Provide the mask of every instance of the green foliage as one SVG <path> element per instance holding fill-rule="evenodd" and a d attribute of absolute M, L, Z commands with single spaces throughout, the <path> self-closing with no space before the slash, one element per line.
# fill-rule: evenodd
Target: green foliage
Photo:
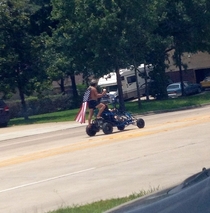
<path fill-rule="evenodd" d="M 130 102 L 126 103 L 126 109 L 131 112 L 133 113 L 142 114 L 147 113 L 145 114 L 152 112 L 156 112 L 156 113 L 164 111 L 164 112 L 176 110 L 180 109 L 184 109 L 187 107 L 198 107 L 204 104 L 210 104 L 210 93 L 203 93 L 205 94 L 201 94 L 192 96 L 187 96 L 173 99 L 161 100 L 156 100 L 142 101 L 142 106 L 140 110 L 136 102 Z"/>
<path fill-rule="evenodd" d="M 198 50 L 203 51 L 209 49 L 209 37 L 210 29 L 208 24 L 210 16 L 210 5 L 208 0 L 201 0 L 203 1 L 197 0 L 172 0 L 170 1 L 165 1 L 164 10 L 160 18 L 159 27 L 159 32 L 164 38 L 168 36 L 174 37 L 173 38 L 171 45 L 175 47 L 178 45 L 180 50 L 181 47 L 181 52 L 197 52 Z"/>
<path fill-rule="evenodd" d="M 185 109 L 185 107 L 198 107 L 204 104 L 210 104 L 210 94 L 208 91 L 207 93 L 203 93 L 198 95 L 181 97 L 181 98 L 172 99 L 164 100 L 156 100 L 142 101 L 142 105 L 140 109 L 137 102 L 126 102 L 126 109 L 130 112 L 134 113 L 135 114 L 143 114 L 152 113 L 150 112 L 156 113 L 166 111 L 171 111 L 179 109 Z M 75 117 L 79 110 L 80 109 L 76 108 L 72 110 L 58 111 L 52 113 L 30 116 L 30 120 L 25 120 L 21 118 L 15 118 L 10 120 L 9 125 L 19 125 L 35 123 L 61 122 L 64 121 L 74 121 Z M 112 106 L 109 107 L 112 108 Z"/>
<path fill-rule="evenodd" d="M 77 86 L 78 92 L 81 97 L 83 97 L 84 93 L 86 90 L 88 86 L 89 85 L 79 84 Z"/>
<path fill-rule="evenodd" d="M 148 193 L 144 192 L 146 191 L 142 191 L 139 193 L 135 193 L 130 195 L 130 196 L 119 198 L 115 198 L 107 200 L 102 200 L 92 203 L 79 206 L 76 205 L 71 207 L 64 208 L 54 211 L 48 212 L 51 213 L 101 213 L 114 207 L 124 203 L 135 199 L 143 196 Z"/>
<path fill-rule="evenodd" d="M 178 0 L 166 1 L 161 1 L 161 6 L 157 12 L 159 17 L 158 22 L 158 26 L 154 33 L 157 36 L 151 40 L 152 43 L 157 42 L 157 47 L 154 52 L 150 52 L 148 56 L 155 60 L 155 64 L 153 61 L 154 69 L 155 67 L 152 77 L 156 84 L 157 91 L 154 93 L 157 93 L 159 97 L 164 98 L 166 97 L 166 83 L 167 79 L 162 73 L 160 79 L 160 75 L 161 69 L 166 70 L 163 63 L 167 58 L 167 51 L 174 49 L 174 53 L 173 57 L 174 63 L 179 69 L 180 73 L 180 81 L 183 82 L 182 72 L 183 68 L 185 69 L 188 67 L 182 63 L 182 59 L 181 57 L 184 52 L 189 52 L 194 53 L 198 51 L 209 51 L 209 42 L 210 30 L 209 26 L 210 16 L 210 8 L 209 1 L 205 0 L 201 1 L 197 0 Z M 158 51 L 159 46 L 163 51 Z M 184 91 L 183 84 L 182 86 L 182 91 Z M 157 40 L 162 39 L 159 41 Z"/>
<path fill-rule="evenodd" d="M 118 70 L 133 64 L 136 68 L 140 63 L 153 64 L 154 70 L 150 75 L 155 83 L 153 95 L 160 99 L 166 98 L 166 89 L 165 62 L 168 50 L 175 49 L 174 56 L 175 64 L 181 69 L 186 68 L 181 59 L 183 52 L 210 51 L 210 29 L 209 25 L 210 15 L 210 4 L 208 0 L 143 0 L 125 1 L 109 0 L 34 0 L 9 0 L 3 0 L 0 5 L 0 91 L 4 92 L 4 97 L 8 97 L 18 89 L 22 105 L 26 107 L 24 98 L 31 95 L 35 92 L 40 93 L 50 85 L 53 80 L 58 81 L 70 76 L 72 81 L 73 97 L 78 100 L 78 95 L 74 75 L 82 74 L 86 83 L 91 75 L 99 77 L 111 71 L 115 70 L 118 75 L 119 92 L 121 104 L 123 104 L 122 99 L 121 83 Z M 61 90 L 65 86 L 61 84 Z"/>
<path fill-rule="evenodd" d="M 57 122 L 72 121 L 74 120 L 76 115 L 78 111 L 78 109 L 74 109 L 76 110 L 70 110 L 57 112 L 53 113 L 43 114 L 31 116 L 30 117 L 28 120 L 26 120 L 22 118 L 15 118 L 10 120 L 9 124 L 10 126 L 17 125 L 35 124 L 42 123 Z"/>
<path fill-rule="evenodd" d="M 74 101 L 73 100 L 69 95 L 56 95 L 58 96 L 53 96 L 45 97 L 41 99 L 39 99 L 35 97 L 33 97 L 26 99 L 27 111 L 27 115 L 29 116 L 42 114 L 49 113 L 66 110 L 76 108 L 78 107 L 78 103 Z M 10 116 L 11 118 L 15 118 L 22 117 L 24 112 L 22 110 L 21 102 L 19 101 L 9 101 L 6 103 L 8 103 L 10 110 Z"/>
<path fill-rule="evenodd" d="M 33 14 L 37 12 L 38 7 L 32 4 L 27 0 L 22 0 L 18 1 L 13 0 L 9 1 L 3 1 L 0 5 L 0 73 L 1 79 L 0 86 L 0 90 L 6 95 L 10 93 L 15 93 L 17 88 L 23 105 L 24 105 L 24 95 L 30 96 L 34 91 L 41 91 L 43 87 L 44 83 L 43 83 L 47 76 L 42 69 L 43 61 L 42 62 L 41 52 L 43 47 L 43 40 L 38 37 L 31 34 L 31 18 Z"/>
<path fill-rule="evenodd" d="M 35 12 L 30 16 L 31 30 L 31 34 L 35 36 L 38 36 L 42 34 L 43 33 L 45 33 L 50 36 L 52 35 L 52 28 L 53 30 L 56 26 L 58 22 L 51 19 L 51 15 L 52 9 L 51 0 L 33 0 L 34 7 L 36 7 L 37 8 Z"/>
<path fill-rule="evenodd" d="M 170 38 L 170 45 L 168 45 L 168 49 L 174 49 L 174 53 L 173 57 L 175 65 L 179 67 L 180 75 L 180 81 L 183 82 L 182 75 L 182 70 L 188 68 L 182 62 L 181 57 L 184 52 L 189 52 L 194 53 L 198 51 L 209 51 L 210 45 L 209 39 L 210 35 L 209 21 L 210 19 L 210 5 L 208 0 L 173 0 L 169 1 L 164 1 L 163 8 L 163 12 L 160 13 L 159 26 L 155 32 L 164 39 Z M 182 85 L 182 95 L 184 92 L 183 83 Z"/>

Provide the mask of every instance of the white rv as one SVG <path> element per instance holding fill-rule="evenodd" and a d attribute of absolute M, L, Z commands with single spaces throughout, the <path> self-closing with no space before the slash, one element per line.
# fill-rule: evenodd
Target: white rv
<path fill-rule="evenodd" d="M 137 89 L 135 72 L 134 69 L 121 69 L 120 71 L 122 86 L 122 88 L 124 100 L 138 97 Z M 105 75 L 99 79 L 98 84 L 101 88 L 106 88 L 107 91 L 109 95 L 113 97 L 113 96 L 116 97 L 118 96 L 118 88 L 116 74 L 115 72 L 112 72 L 106 75 Z M 140 92 L 140 96 L 145 95 L 145 79 L 139 76 L 137 72 L 137 76 Z M 140 65 L 138 68 L 139 71 L 143 73 L 144 71 L 144 65 Z M 146 69 L 147 74 L 151 69 L 148 66 Z"/>

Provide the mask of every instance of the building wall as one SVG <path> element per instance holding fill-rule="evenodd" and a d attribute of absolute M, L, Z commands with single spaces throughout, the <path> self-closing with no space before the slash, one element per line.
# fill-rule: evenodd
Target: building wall
<path fill-rule="evenodd" d="M 190 81 L 195 83 L 199 83 L 202 80 L 207 76 L 210 75 L 210 54 L 206 52 L 199 52 L 195 54 L 188 53 L 190 54 L 186 53 L 182 56 L 182 62 L 187 65 L 187 71 L 183 70 L 183 80 Z M 179 71 L 178 67 L 175 66 L 173 60 L 172 61 L 172 56 L 174 51 L 171 51 L 169 54 L 169 62 L 167 62 L 168 66 L 169 66 L 166 70 L 166 74 L 170 77 L 173 82 L 177 82 L 180 81 Z"/>
<path fill-rule="evenodd" d="M 194 70 L 190 69 L 190 70 L 183 71 L 182 73 L 183 81 L 188 81 L 196 83 L 196 79 Z M 180 80 L 180 75 L 179 71 L 176 71 L 172 72 L 168 72 L 166 73 L 173 82 L 179 82 Z"/>
<path fill-rule="evenodd" d="M 210 68 L 210 54 L 206 52 L 199 52 L 195 54 L 188 53 L 190 54 L 186 53 L 182 56 L 182 62 L 187 65 L 188 69 L 194 70 L 201 69 Z M 172 56 L 174 51 L 171 51 L 169 54 L 169 62 L 167 63 L 169 66 L 169 68 L 165 71 L 167 72 L 178 71 L 178 67 L 175 66 L 173 60 L 172 61 Z"/>

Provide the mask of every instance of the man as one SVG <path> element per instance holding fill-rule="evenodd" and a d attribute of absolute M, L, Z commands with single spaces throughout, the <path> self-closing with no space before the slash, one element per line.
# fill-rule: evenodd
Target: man
<path fill-rule="evenodd" d="M 89 109 L 88 124 L 89 128 L 91 124 L 92 115 L 93 117 L 94 109 L 98 108 L 97 109 L 99 110 L 97 116 L 97 118 L 100 118 L 102 113 L 106 106 L 104 105 L 106 104 L 100 103 L 98 102 L 98 98 L 100 98 L 106 94 L 106 90 L 104 88 L 103 91 L 101 94 L 97 92 L 97 88 L 96 90 L 97 85 L 97 81 L 93 79 L 92 81 L 91 79 L 90 86 L 90 94 L 88 102 Z"/>

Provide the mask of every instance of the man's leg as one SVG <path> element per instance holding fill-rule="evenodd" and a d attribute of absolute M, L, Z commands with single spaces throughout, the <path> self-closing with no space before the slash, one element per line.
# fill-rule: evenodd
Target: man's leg
<path fill-rule="evenodd" d="M 104 110 L 106 106 L 104 105 L 106 104 L 101 103 L 95 107 L 99 109 L 97 116 L 97 118 L 100 118 L 102 113 Z"/>
<path fill-rule="evenodd" d="M 91 124 L 91 120 L 93 115 L 94 109 L 89 109 L 88 122 L 88 124 L 89 128 Z"/>

